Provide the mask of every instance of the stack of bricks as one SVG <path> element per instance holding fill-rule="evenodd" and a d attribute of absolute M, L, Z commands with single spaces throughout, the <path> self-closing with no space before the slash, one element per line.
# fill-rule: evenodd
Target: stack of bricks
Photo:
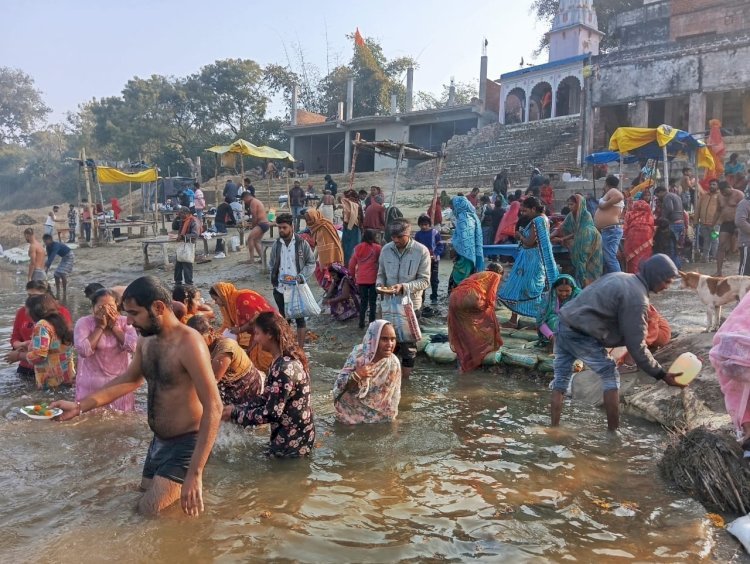
<path fill-rule="evenodd" d="M 452 138 L 447 145 L 447 156 L 440 182 L 441 186 L 489 188 L 496 174 L 503 168 L 509 169 L 512 184 L 528 183 L 531 167 L 538 167 L 543 171 L 559 173 L 568 169 L 577 169 L 578 150 L 580 139 L 580 118 L 575 116 L 506 126 L 498 123 Z M 428 184 L 434 177 L 434 165 L 426 163 L 410 169 L 409 183 L 413 185 Z"/>

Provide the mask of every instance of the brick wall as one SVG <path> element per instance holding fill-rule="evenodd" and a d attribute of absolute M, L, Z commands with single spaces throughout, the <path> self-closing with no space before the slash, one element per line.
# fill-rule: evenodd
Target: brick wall
<path fill-rule="evenodd" d="M 580 137 L 580 118 L 576 116 L 506 126 L 498 123 L 471 131 L 468 135 L 455 136 L 449 141 L 446 149 L 447 155 L 440 183 L 445 186 L 489 188 L 497 173 L 503 168 L 508 168 L 513 182 L 520 184 L 527 183 L 531 167 L 538 167 L 544 172 L 561 172 L 567 169 L 577 169 L 578 150 Z M 409 170 L 409 182 L 413 185 L 426 184 L 434 181 L 434 164 L 424 163 Z"/>
<path fill-rule="evenodd" d="M 672 16 L 670 22 L 670 39 L 674 41 L 688 37 L 706 34 L 728 34 L 750 29 L 750 4 L 745 0 L 672 0 Z"/>

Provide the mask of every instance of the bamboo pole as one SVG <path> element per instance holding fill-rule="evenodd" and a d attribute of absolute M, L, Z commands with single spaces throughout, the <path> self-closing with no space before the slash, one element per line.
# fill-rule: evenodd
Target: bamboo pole
<path fill-rule="evenodd" d="M 79 216 L 79 223 L 78 228 L 79 242 L 85 240 L 85 235 L 83 229 L 83 222 L 80 216 L 81 202 L 81 168 L 80 165 L 78 169 L 77 190 L 77 209 Z"/>
<path fill-rule="evenodd" d="M 219 192 L 219 181 L 218 177 L 219 167 L 219 156 L 217 153 L 215 156 L 215 174 L 214 179 L 215 201 L 215 205 L 217 209 L 220 203 Z"/>
<path fill-rule="evenodd" d="M 391 196 L 391 207 L 395 206 L 397 187 L 397 183 L 401 164 L 403 160 L 405 148 L 405 144 L 406 132 L 404 135 L 404 141 L 401 143 L 396 165 L 393 182 L 393 190 Z"/>
<path fill-rule="evenodd" d="M 360 144 L 360 134 L 358 131 L 355 135 L 355 139 L 353 143 L 354 147 L 351 164 L 350 170 L 350 174 L 349 183 L 348 189 L 353 189 L 355 175 L 356 163 L 358 155 Z"/>
<path fill-rule="evenodd" d="M 445 158 L 445 142 L 441 149 L 441 156 L 437 159 L 436 166 L 436 171 L 432 202 L 431 207 L 431 212 L 430 217 L 431 223 L 434 227 L 438 193 L 439 187 L 439 180 L 442 172 L 442 168 Z"/>
<path fill-rule="evenodd" d="M 87 208 L 90 220 L 91 220 L 91 228 L 93 232 L 94 240 L 98 241 L 98 229 L 95 230 L 96 224 L 92 209 L 92 196 L 90 183 L 88 173 L 88 166 L 86 158 L 85 147 L 81 152 L 81 160 L 83 164 L 83 171 L 86 188 L 87 198 Z"/>

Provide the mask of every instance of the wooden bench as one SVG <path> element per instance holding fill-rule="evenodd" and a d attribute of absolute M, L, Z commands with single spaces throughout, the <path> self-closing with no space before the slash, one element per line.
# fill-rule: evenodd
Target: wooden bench
<path fill-rule="evenodd" d="M 269 273 L 268 264 L 268 258 L 267 254 L 274 244 L 276 240 L 274 239 L 265 239 L 260 241 L 262 253 L 261 254 L 262 262 L 262 266 L 261 273 Z"/>
<path fill-rule="evenodd" d="M 148 239 L 141 241 L 141 244 L 144 257 L 144 270 L 148 270 L 156 266 L 149 263 L 148 248 L 151 245 L 159 246 L 162 252 L 163 266 L 168 269 L 169 265 L 169 260 L 167 246 L 174 241 L 167 238 L 157 238 L 153 239 Z"/>

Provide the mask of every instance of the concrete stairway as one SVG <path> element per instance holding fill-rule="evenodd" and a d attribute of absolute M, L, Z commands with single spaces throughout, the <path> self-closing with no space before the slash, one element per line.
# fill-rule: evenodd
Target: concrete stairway
<path fill-rule="evenodd" d="M 452 137 L 447 146 L 447 159 L 441 179 L 441 185 L 470 188 L 475 186 L 486 189 L 490 187 L 495 175 L 503 168 L 508 168 L 513 184 L 528 181 L 531 167 L 538 167 L 544 172 L 562 172 L 567 169 L 577 169 L 578 151 L 580 132 L 580 118 L 576 116 L 506 126 L 498 123 L 472 131 L 466 135 Z M 409 180 L 414 185 L 428 183 L 434 176 L 433 164 L 427 163 L 410 169 Z"/>

